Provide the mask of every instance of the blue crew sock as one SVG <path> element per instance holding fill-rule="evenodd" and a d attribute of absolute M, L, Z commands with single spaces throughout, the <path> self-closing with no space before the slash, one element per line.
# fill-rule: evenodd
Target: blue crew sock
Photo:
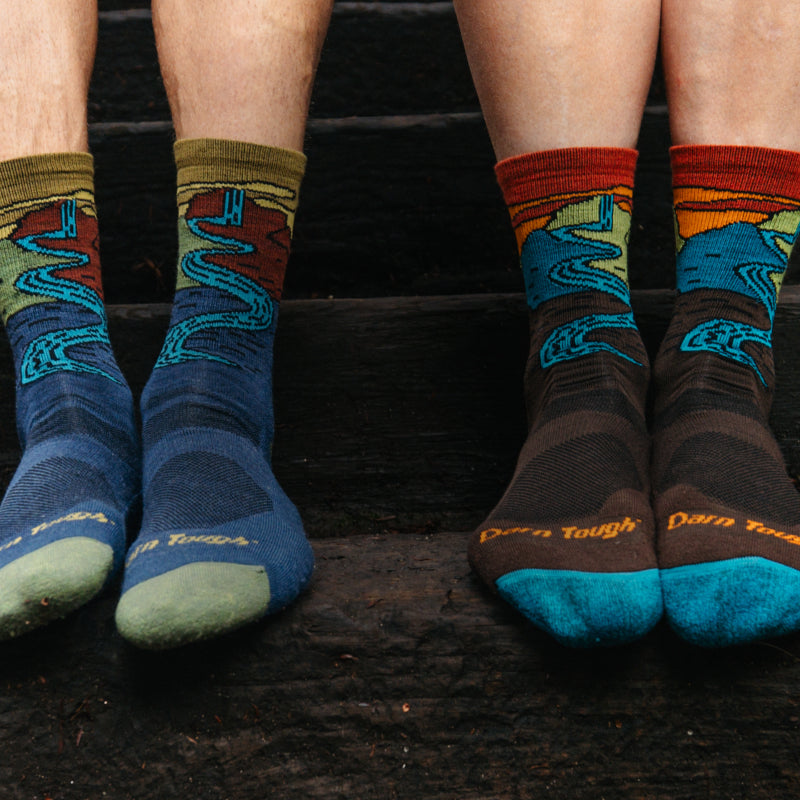
<path fill-rule="evenodd" d="M 0 638 L 13 637 L 76 609 L 96 594 L 122 564 L 126 541 L 126 520 L 139 494 L 139 457 L 131 394 L 114 360 L 108 337 L 101 292 L 91 155 L 78 153 L 38 156 L 0 163 L 0 303 L 15 362 L 17 427 L 24 454 L 0 507 Z"/>
<path fill-rule="evenodd" d="M 499 163 L 497 171 L 518 240 L 531 318 L 531 351 L 524 383 L 530 428 L 512 479 L 500 502 L 470 539 L 469 559 L 481 578 L 522 614 L 564 644 L 579 647 L 615 645 L 640 638 L 656 624 L 662 615 L 662 600 L 654 546 L 654 526 L 649 501 L 648 436 L 644 418 L 644 401 L 649 372 L 647 357 L 632 316 L 627 279 L 627 244 L 636 153 L 628 150 L 589 148 L 522 155 Z"/>
<path fill-rule="evenodd" d="M 115 618 L 123 637 L 143 648 L 160 649 L 208 638 L 244 625 L 286 607 L 309 582 L 314 560 L 297 511 L 277 483 L 269 463 L 274 427 L 272 411 L 272 350 L 293 221 L 305 159 L 299 152 L 219 140 L 187 140 L 176 143 L 180 242 L 178 280 L 170 326 L 159 358 L 142 397 L 144 463 L 143 528 L 127 554 L 122 594 Z"/>
<path fill-rule="evenodd" d="M 656 361 L 656 408 L 654 430 L 653 483 L 658 534 L 658 555 L 667 619 L 679 635 L 697 645 L 720 647 L 800 630 L 800 497 L 786 475 L 781 452 L 767 424 L 774 386 L 774 363 L 771 340 L 778 293 L 800 222 L 800 154 L 752 147 L 686 146 L 672 149 L 676 220 L 678 296 L 673 317 Z"/>

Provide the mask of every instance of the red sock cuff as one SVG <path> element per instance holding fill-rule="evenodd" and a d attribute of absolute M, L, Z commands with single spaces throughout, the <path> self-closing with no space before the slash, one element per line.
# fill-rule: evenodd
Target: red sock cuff
<path fill-rule="evenodd" d="M 670 148 L 673 179 L 673 187 L 696 187 L 735 192 L 758 193 L 800 200 L 800 153 L 796 152 L 759 147 L 718 145 L 683 145 Z"/>
<path fill-rule="evenodd" d="M 510 206 L 563 193 L 600 192 L 620 186 L 632 187 L 638 154 L 635 150 L 624 148 L 570 148 L 529 153 L 511 157 L 499 162 L 494 169 L 506 202 Z"/>

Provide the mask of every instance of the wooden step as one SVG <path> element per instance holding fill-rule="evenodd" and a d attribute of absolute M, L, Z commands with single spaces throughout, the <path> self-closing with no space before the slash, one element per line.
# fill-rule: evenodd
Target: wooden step
<path fill-rule="evenodd" d="M 521 383 L 527 348 L 527 310 L 521 294 L 436 297 L 285 301 L 281 307 L 276 350 L 275 398 L 277 431 L 274 453 L 276 475 L 300 509 L 312 536 L 343 536 L 394 531 L 472 530 L 495 503 L 510 476 L 526 430 Z M 771 419 L 792 475 L 800 475 L 800 365 L 795 355 L 800 312 L 800 287 L 785 287 L 774 331 L 779 386 Z M 109 308 L 112 338 L 122 368 L 138 394 L 156 358 L 168 320 L 168 306 L 128 305 Z M 634 292 L 633 303 L 651 356 L 657 347 L 670 314 L 671 294 L 664 291 Z M 13 419 L 13 370 L 6 347 L 0 361 L 0 413 L 5 420 Z M 8 478 L 19 456 L 12 424 L 0 428 L 0 461 Z"/>
<path fill-rule="evenodd" d="M 314 535 L 341 535 L 396 530 L 471 530 L 495 503 L 511 474 L 526 428 L 521 392 L 522 373 L 528 349 L 528 311 L 522 294 L 289 301 L 282 304 L 276 355 L 276 470 L 286 489 L 299 505 Z M 800 286 L 784 287 L 775 321 L 774 342 L 778 385 L 771 420 L 792 476 L 800 476 L 800 360 L 795 356 L 800 325 Z M 122 334 L 118 346 L 126 370 L 136 387 L 142 386 L 158 351 L 167 320 L 167 306 L 148 310 L 130 306 L 112 309 L 113 331 Z M 672 311 L 673 293 L 658 290 L 633 292 L 633 305 L 650 357 L 654 357 Z M 123 347 L 125 326 L 134 324 L 130 347 Z"/>
<path fill-rule="evenodd" d="M 425 2 L 336 2 L 316 79 L 311 108 L 312 117 L 370 116 L 393 114 L 442 113 L 478 110 L 478 102 L 468 67 L 452 3 L 432 0 Z M 90 120 L 96 122 L 169 119 L 169 110 L 159 72 L 149 9 L 132 8 L 123 10 L 105 10 L 100 13 L 97 59 L 90 92 Z M 651 87 L 650 104 L 664 104 L 663 78 L 657 69 Z"/>
<path fill-rule="evenodd" d="M 316 542 L 317 569 L 310 593 L 281 615 L 224 640 L 165 654 L 138 653 L 122 642 L 113 627 L 114 590 L 65 621 L 0 647 L 0 731 L 2 796 L 10 800 L 53 799 L 254 798 L 329 800 L 513 800 L 597 798 L 694 800 L 699 797 L 768 800 L 795 797 L 800 775 L 795 745 L 800 715 L 796 690 L 800 636 L 724 651 L 704 651 L 685 645 L 663 626 L 637 644 L 607 651 L 567 651 L 530 626 L 481 587 L 466 565 L 464 533 L 441 533 L 434 536 L 386 534 Z"/>
<path fill-rule="evenodd" d="M 301 196 L 292 261 L 287 280 L 287 297 L 399 295 L 518 291 L 520 283 L 516 247 L 492 167 L 494 158 L 482 118 L 477 114 L 447 114 L 315 120 L 310 124 L 307 146 L 309 165 Z M 169 300 L 174 284 L 175 240 L 174 176 L 171 128 L 167 123 L 96 124 L 91 130 L 91 142 L 97 164 L 97 186 L 106 295 L 111 303 Z M 668 134 L 666 117 L 656 108 L 646 115 L 642 130 L 642 156 L 635 199 L 636 215 L 631 248 L 632 284 L 639 289 L 671 286 L 674 240 L 667 160 Z"/>
<path fill-rule="evenodd" d="M 314 117 L 334 117 L 443 112 L 478 110 L 478 106 L 451 2 L 345 2 L 336 4 L 315 84 L 311 112 Z M 91 85 L 89 106 L 91 122 L 169 119 L 169 110 L 158 66 L 150 13 L 147 8 L 100 12 L 97 57 Z"/>
<path fill-rule="evenodd" d="M 471 573 L 464 554 L 469 531 L 493 504 L 507 479 L 524 433 L 520 386 L 526 336 L 525 299 L 518 295 L 287 301 L 281 307 L 276 370 L 278 435 L 274 455 L 276 473 L 300 508 L 314 542 L 318 568 L 311 589 L 290 611 L 224 640 L 161 655 L 136 652 L 121 641 L 113 626 L 116 587 L 65 621 L 0 647 L 0 796 L 22 800 L 171 797 L 354 800 L 402 798 L 427 800 L 604 797 L 691 800 L 699 796 L 754 800 L 792 797 L 800 776 L 794 745 L 800 720 L 796 683 L 800 660 L 800 635 L 723 652 L 691 649 L 662 626 L 638 644 L 603 652 L 568 651 L 535 630 L 489 594 Z M 774 421 L 792 468 L 797 468 L 799 367 L 794 351 L 800 315 L 800 289 L 788 286 L 778 309 L 775 344 L 779 375 Z M 127 305 L 109 309 L 113 338 L 124 369 L 138 392 L 154 360 L 167 319 L 167 306 Z M 635 293 L 634 306 L 651 352 L 666 325 L 671 295 L 658 291 Z M 5 350 L 0 355 L 2 419 L 11 420 L 11 367 Z M 9 423 L 0 430 L 6 473 L 15 465 Z"/>
<path fill-rule="evenodd" d="M 311 120 L 307 144 L 309 165 L 302 191 L 286 293 L 291 298 L 427 295 L 517 291 L 520 285 L 517 252 L 506 210 L 493 173 L 494 158 L 483 120 L 477 113 Z M 102 123 L 91 127 L 91 142 L 97 164 L 97 187 L 106 296 L 111 303 L 164 301 L 170 299 L 174 285 L 175 231 L 173 136 L 169 123 Z M 645 113 L 641 131 L 630 253 L 631 285 L 641 290 L 674 286 L 674 239 L 668 154 L 669 142 L 668 120 L 664 108 L 654 106 Z M 797 283 L 800 248 L 793 258 L 785 283 Z"/>

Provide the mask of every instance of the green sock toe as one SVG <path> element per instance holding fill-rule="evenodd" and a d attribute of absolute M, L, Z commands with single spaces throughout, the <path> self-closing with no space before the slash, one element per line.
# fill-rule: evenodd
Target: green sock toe
<path fill-rule="evenodd" d="M 0 569 L 0 639 L 8 639 L 60 618 L 83 605 L 101 590 L 113 566 L 113 551 L 110 546 L 86 537 L 73 537 L 53 542 L 21 557 Z"/>
<path fill-rule="evenodd" d="M 210 562 L 201 562 L 185 565 L 137 584 L 123 594 L 116 611 L 116 624 L 121 635 L 133 644 L 146 649 L 164 649 L 214 637 L 260 619 L 266 614 L 270 598 L 269 578 L 261 566 Z"/>

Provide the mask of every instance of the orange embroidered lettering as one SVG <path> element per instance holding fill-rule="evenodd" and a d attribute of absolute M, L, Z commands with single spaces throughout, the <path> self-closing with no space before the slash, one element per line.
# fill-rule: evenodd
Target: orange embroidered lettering
<path fill-rule="evenodd" d="M 687 514 L 683 512 L 676 512 L 670 516 L 668 524 L 668 530 L 672 530 L 683 525 L 687 523 L 689 518 Z"/>
<path fill-rule="evenodd" d="M 501 536 L 505 536 L 513 534 L 529 533 L 533 536 L 537 536 L 542 538 L 546 538 L 552 535 L 552 531 L 548 529 L 539 529 L 535 530 L 528 527 L 516 527 L 504 529 L 496 528 L 491 528 L 481 531 L 480 536 L 480 543 L 484 543 L 490 540 Z"/>
<path fill-rule="evenodd" d="M 757 521 L 751 520 L 746 520 L 746 530 L 752 531 L 769 536 L 773 536 L 793 545 L 800 546 L 800 536 L 793 534 L 788 534 L 784 531 L 779 531 L 768 527 Z"/>

